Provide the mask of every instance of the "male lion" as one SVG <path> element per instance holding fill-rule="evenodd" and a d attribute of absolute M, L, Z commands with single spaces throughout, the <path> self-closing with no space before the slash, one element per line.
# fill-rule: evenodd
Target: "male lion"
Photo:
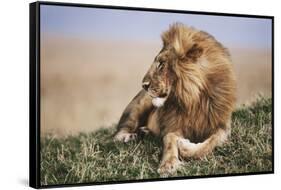
<path fill-rule="evenodd" d="M 236 84 L 229 54 L 226 48 L 225 48 L 210 35 L 202 31 L 176 23 L 171 26 L 168 31 L 162 33 L 163 48 L 155 58 L 153 63 L 143 79 L 142 84 L 143 88 L 129 104 L 122 115 L 118 125 L 118 130 L 115 136 L 116 141 L 117 140 L 126 142 L 137 137 L 137 130 L 148 130 L 154 134 L 160 136 L 163 140 L 163 151 L 162 160 L 158 172 L 163 176 L 169 175 L 176 171 L 177 167 L 180 163 L 179 158 L 185 159 L 191 157 L 199 158 L 209 153 L 217 146 L 226 141 L 231 129 L 230 123 L 231 119 L 231 115 L 235 105 L 236 95 Z"/>

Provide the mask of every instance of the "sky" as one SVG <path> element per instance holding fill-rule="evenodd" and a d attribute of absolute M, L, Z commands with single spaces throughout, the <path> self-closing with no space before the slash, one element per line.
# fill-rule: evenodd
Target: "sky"
<path fill-rule="evenodd" d="M 271 41 L 272 34 L 271 27 L 271 19 L 221 16 L 191 14 L 169 13 L 157 12 L 137 11 L 105 9 L 97 8 L 75 7 L 48 5 L 41 5 L 40 9 L 41 15 L 41 32 L 43 35 L 53 35 L 71 37 L 85 39 L 90 39 L 136 41 L 146 41 L 157 42 L 161 41 L 161 33 L 168 29 L 172 23 L 179 22 L 207 32 L 214 36 L 216 39 L 227 46 L 243 47 L 248 48 L 269 48 L 272 46 Z"/>

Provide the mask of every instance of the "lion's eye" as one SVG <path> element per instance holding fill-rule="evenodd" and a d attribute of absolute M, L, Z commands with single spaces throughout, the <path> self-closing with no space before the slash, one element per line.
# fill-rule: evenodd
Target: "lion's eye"
<path fill-rule="evenodd" d="M 162 69 L 164 65 L 164 61 L 159 61 L 159 65 L 158 63 L 157 67 L 160 71 Z"/>

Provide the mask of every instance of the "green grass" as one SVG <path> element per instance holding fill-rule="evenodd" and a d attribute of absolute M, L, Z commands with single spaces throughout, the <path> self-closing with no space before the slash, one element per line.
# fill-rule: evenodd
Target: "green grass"
<path fill-rule="evenodd" d="M 49 136 L 41 139 L 41 185 L 64 184 L 112 181 L 159 178 L 157 171 L 159 165 L 161 154 L 161 140 L 149 135 L 141 139 L 126 144 L 113 142 L 112 136 L 116 129 L 112 128 L 110 129 L 103 129 L 93 133 L 77 135 L 59 139 Z M 272 100 L 260 97 L 255 103 L 248 107 L 244 106 L 235 111 L 232 118 L 232 135 L 228 142 L 221 147 L 217 147 L 215 151 L 202 160 L 189 159 L 174 176 L 191 176 L 206 175 L 229 174 L 260 172 L 272 171 Z"/>

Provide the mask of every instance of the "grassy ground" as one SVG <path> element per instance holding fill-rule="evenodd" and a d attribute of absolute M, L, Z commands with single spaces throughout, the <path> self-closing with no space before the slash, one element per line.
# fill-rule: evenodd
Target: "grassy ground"
<path fill-rule="evenodd" d="M 143 139 L 134 141 L 127 144 L 113 142 L 112 137 L 115 129 L 103 129 L 94 133 L 86 134 L 59 139 L 49 136 L 45 138 L 41 139 L 41 184 L 43 185 L 96 182 L 126 180 L 160 178 L 159 174 L 156 172 L 160 161 L 161 153 L 161 140 L 148 135 Z M 187 176 L 244 173 L 272 171 L 272 99 L 260 98 L 250 106 L 240 108 L 233 113 L 232 124 L 232 134 L 230 139 L 224 146 L 216 148 L 214 152 L 201 160 L 196 160 L 192 159 L 184 163 L 182 168 L 174 176 Z"/>

